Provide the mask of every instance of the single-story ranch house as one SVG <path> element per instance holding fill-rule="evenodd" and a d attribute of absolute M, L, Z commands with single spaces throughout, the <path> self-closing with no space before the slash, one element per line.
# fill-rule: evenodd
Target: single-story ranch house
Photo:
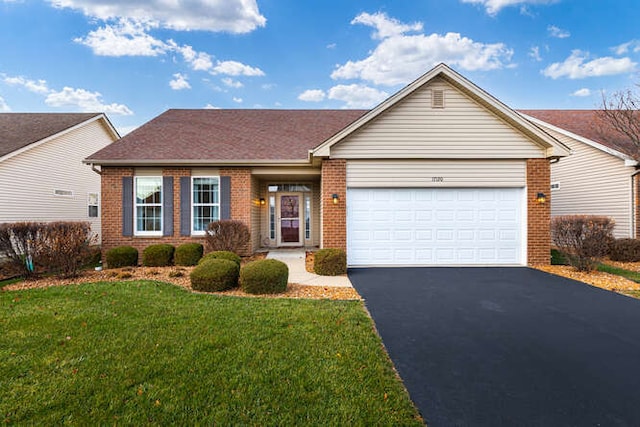
<path fill-rule="evenodd" d="M 101 228 L 100 213 L 100 177 L 82 162 L 86 157 L 119 139 L 119 135 L 106 116 L 101 113 L 0 113 L 0 223 L 30 221 L 44 222 L 59 221 L 88 221 L 93 231 L 100 239 Z"/>
<path fill-rule="evenodd" d="M 239 219 L 249 226 L 252 237 L 247 254 L 261 248 L 314 246 L 346 249 L 349 266 L 384 265 L 520 265 L 549 263 L 550 241 L 550 162 L 570 153 L 562 143 L 442 63 L 371 110 L 169 110 L 113 144 L 87 157 L 84 162 L 101 168 L 103 211 L 103 249 L 126 244 L 141 248 L 160 242 L 175 244 L 202 239 L 209 221 L 219 219 Z"/>
<path fill-rule="evenodd" d="M 551 192 L 553 201 L 551 208 L 551 215 L 597 215 L 611 217 L 615 222 L 614 235 L 618 238 L 635 238 L 639 235 L 640 213 L 638 208 L 640 177 L 638 171 L 640 152 L 628 137 L 616 131 L 604 121 L 598 110 L 528 110 L 519 112 L 571 149 L 571 155 L 551 164 Z"/>

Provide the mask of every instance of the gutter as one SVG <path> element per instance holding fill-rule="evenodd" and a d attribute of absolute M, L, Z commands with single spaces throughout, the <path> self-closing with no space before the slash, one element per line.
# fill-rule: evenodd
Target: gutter
<path fill-rule="evenodd" d="M 303 167 L 312 165 L 309 160 L 244 160 L 240 159 L 228 160 L 181 159 L 164 159 L 160 160 L 140 159 L 118 160 L 106 160 L 84 159 L 82 162 L 89 165 L 112 166 L 125 166 L 129 167 L 142 166 L 167 166 L 169 167 L 178 165 L 193 166 L 209 166 L 213 167 L 228 166 L 294 166 Z"/>

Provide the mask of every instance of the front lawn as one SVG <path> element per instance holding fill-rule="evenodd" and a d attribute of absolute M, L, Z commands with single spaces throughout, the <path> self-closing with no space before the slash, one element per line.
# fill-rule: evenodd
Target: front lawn
<path fill-rule="evenodd" d="M 422 425 L 421 420 L 396 376 L 361 302 L 345 301 L 245 298 L 195 294 L 165 283 L 145 281 L 88 284 L 0 293 L 0 422 L 34 425 L 78 424 L 339 425 Z"/>

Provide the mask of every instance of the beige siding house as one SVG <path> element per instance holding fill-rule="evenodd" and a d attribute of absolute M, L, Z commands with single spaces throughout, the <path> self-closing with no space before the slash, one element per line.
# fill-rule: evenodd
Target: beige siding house
<path fill-rule="evenodd" d="M 539 194 L 550 194 L 550 162 L 570 153 L 562 143 L 442 63 L 371 110 L 169 110 L 84 161 L 101 169 L 103 204 L 103 248 L 129 244 L 140 249 L 152 243 L 165 242 L 175 244 L 202 240 L 208 222 L 218 219 L 235 219 L 247 224 L 253 237 L 244 253 L 283 247 L 317 247 L 345 249 L 349 266 L 468 265 L 522 265 L 549 263 L 549 204 L 539 202 Z"/>
<path fill-rule="evenodd" d="M 602 126 L 596 111 L 577 111 L 540 110 L 536 111 L 521 111 L 527 118 L 570 148 L 572 154 L 551 164 L 551 216 L 580 214 L 585 215 L 598 215 L 611 217 L 615 222 L 614 236 L 618 238 L 638 237 L 636 216 L 638 152 L 625 139 Z"/>
<path fill-rule="evenodd" d="M 119 135 L 104 114 L 4 113 L 0 115 L 0 222 L 39 221 L 90 221 L 94 234 L 101 235 L 100 210 L 100 177 L 88 166 L 81 162 L 84 158 L 118 139 Z"/>

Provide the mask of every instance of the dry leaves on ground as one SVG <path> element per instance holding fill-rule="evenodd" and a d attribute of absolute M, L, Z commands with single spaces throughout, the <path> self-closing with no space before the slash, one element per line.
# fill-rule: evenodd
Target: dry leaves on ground
<path fill-rule="evenodd" d="M 594 271 L 589 273 L 577 271 L 574 267 L 557 265 L 543 265 L 534 267 L 538 269 L 549 273 L 558 275 L 589 284 L 598 287 L 609 290 L 619 291 L 636 290 L 640 290 L 640 284 L 632 281 L 620 276 L 598 271 Z M 631 269 L 628 263 L 619 263 L 607 262 L 607 264 L 615 265 L 622 268 Z M 640 269 L 640 263 L 634 263 L 637 264 Z"/>

